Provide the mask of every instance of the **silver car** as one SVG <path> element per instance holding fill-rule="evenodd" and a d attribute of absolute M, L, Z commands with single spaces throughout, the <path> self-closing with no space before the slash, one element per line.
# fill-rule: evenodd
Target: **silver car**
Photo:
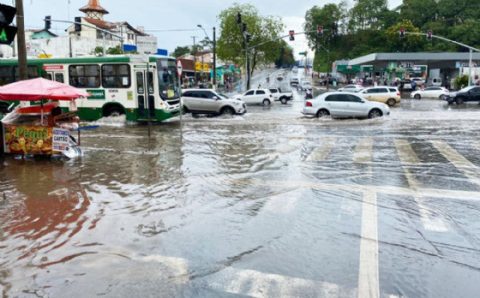
<path fill-rule="evenodd" d="M 243 114 L 247 111 L 245 103 L 242 100 L 230 98 L 211 89 L 187 89 L 183 91 L 182 100 L 185 113 L 200 114 L 214 114 L 218 115 L 223 114 L 231 115 L 236 114 Z"/>
<path fill-rule="evenodd" d="M 375 118 L 388 115 L 390 114 L 390 109 L 386 104 L 375 102 L 371 102 L 355 94 L 348 92 L 328 92 L 330 93 L 325 93 L 313 99 L 306 101 L 302 113 L 306 115 L 319 117 L 330 116 L 334 118 Z"/>

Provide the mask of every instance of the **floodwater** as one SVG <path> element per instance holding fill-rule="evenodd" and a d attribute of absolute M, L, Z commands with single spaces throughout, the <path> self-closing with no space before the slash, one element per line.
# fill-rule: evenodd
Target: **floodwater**
<path fill-rule="evenodd" d="M 480 123 L 480 106 L 448 107 L 438 100 L 404 101 L 401 107 L 394 108 L 390 117 L 372 120 L 305 119 L 300 113 L 303 102 L 297 94 L 297 100 L 288 106 L 251 107 L 245 116 L 184 118 L 181 124 L 177 121 L 154 126 L 149 139 L 146 126 L 126 125 L 105 125 L 82 135 L 84 158 L 67 162 L 22 160 L 6 157 L 0 160 L 0 297 L 477 297 L 480 290 L 480 143 L 478 131 Z"/>

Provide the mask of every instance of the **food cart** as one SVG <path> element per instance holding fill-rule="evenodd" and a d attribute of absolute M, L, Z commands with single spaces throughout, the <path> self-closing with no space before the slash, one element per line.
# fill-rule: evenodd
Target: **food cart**
<path fill-rule="evenodd" d="M 31 80 L 22 81 L 0 87 L 0 100 L 15 101 L 21 102 L 19 106 L 1 120 L 3 132 L 3 153 L 21 155 L 41 155 L 45 156 L 62 155 L 71 158 L 82 154 L 79 148 L 80 132 L 78 128 L 79 120 L 75 111 L 75 100 L 82 97 L 87 97 L 88 93 L 76 88 L 61 83 L 39 78 Z M 59 105 L 59 101 L 70 101 L 70 112 L 63 112 Z M 78 131 L 77 139 L 72 135 L 72 131 Z M 29 105 L 29 102 L 37 102 L 37 105 Z"/>

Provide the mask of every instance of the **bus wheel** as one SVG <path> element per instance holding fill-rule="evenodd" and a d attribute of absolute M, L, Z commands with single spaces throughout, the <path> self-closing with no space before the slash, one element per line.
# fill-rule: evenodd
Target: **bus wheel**
<path fill-rule="evenodd" d="M 120 116 L 125 114 L 125 112 L 123 108 L 119 106 L 107 106 L 109 107 L 105 107 L 104 110 L 103 115 L 106 117 L 115 117 Z"/>

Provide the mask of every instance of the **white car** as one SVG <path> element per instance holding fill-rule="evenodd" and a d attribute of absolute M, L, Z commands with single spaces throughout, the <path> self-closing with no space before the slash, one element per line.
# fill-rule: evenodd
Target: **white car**
<path fill-rule="evenodd" d="M 274 100 L 273 96 L 269 90 L 270 89 L 251 89 L 253 90 L 249 90 L 242 95 L 240 95 L 234 96 L 238 99 L 243 101 L 248 105 L 260 104 L 266 106 L 267 106 L 271 105 L 274 101 Z"/>
<path fill-rule="evenodd" d="M 343 92 L 351 92 L 356 93 L 362 91 L 364 89 L 361 85 L 357 85 L 351 84 L 353 85 L 347 85 L 343 87 L 338 89 L 338 91 Z"/>
<path fill-rule="evenodd" d="M 230 115 L 237 114 L 244 114 L 247 110 L 244 102 L 240 100 L 229 98 L 226 96 L 211 89 L 185 89 L 183 91 L 182 98 L 184 111 L 194 114 L 226 114 Z"/>
<path fill-rule="evenodd" d="M 418 90 L 411 93 L 411 98 L 417 99 L 426 98 L 440 99 L 443 100 L 448 96 L 450 95 L 450 94 L 449 90 L 443 87 L 429 87 L 422 90 Z"/>
<path fill-rule="evenodd" d="M 390 109 L 386 104 L 375 102 L 371 102 L 355 94 L 348 92 L 327 92 L 311 100 L 306 100 L 302 113 L 305 115 L 320 117 L 330 116 L 334 118 L 375 118 L 385 116 L 390 114 Z"/>
<path fill-rule="evenodd" d="M 297 89 L 300 91 L 312 90 L 312 85 L 310 81 L 300 81 L 302 82 L 298 85 Z"/>

